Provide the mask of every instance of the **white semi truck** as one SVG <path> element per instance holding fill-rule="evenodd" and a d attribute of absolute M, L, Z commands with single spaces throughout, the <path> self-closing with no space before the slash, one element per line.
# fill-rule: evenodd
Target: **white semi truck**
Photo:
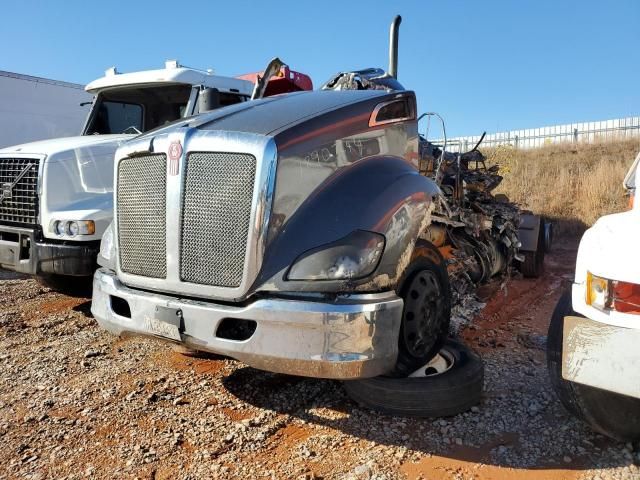
<path fill-rule="evenodd" d="M 640 203 L 636 198 L 640 161 L 639 153 L 623 183 L 630 200 L 630 211 L 601 217 L 582 237 L 577 256 L 575 278 L 571 289 L 561 297 L 555 310 L 549 328 L 547 357 L 551 381 L 561 401 L 569 411 L 601 433 L 622 441 L 640 441 L 640 304 L 640 250 L 637 243 L 640 238 Z"/>
<path fill-rule="evenodd" d="M 251 81 L 214 75 L 210 72 L 182 67 L 175 61 L 168 61 L 163 69 L 120 74 L 113 68 L 106 71 L 105 76 L 90 83 L 84 89 L 94 97 L 80 136 L 41 141 L 0 149 L 0 268 L 35 275 L 43 282 L 54 288 L 70 291 L 90 285 L 101 237 L 113 217 L 113 162 L 115 150 L 125 141 L 139 134 L 196 113 L 249 100 L 254 86 Z"/>
<path fill-rule="evenodd" d="M 89 111 L 92 95 L 84 90 L 82 85 L 4 71 L 0 71 L 0 148 L 27 142 L 75 135 L 80 131 Z"/>

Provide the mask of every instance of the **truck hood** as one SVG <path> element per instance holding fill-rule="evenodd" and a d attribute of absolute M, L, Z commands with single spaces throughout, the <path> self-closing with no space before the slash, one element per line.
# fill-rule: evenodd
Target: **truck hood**
<path fill-rule="evenodd" d="M 377 90 L 328 91 L 309 91 L 288 93 L 262 99 L 236 104 L 184 119 L 148 132 L 140 136 L 140 140 L 150 140 L 159 135 L 180 131 L 187 127 L 202 130 L 221 131 L 247 133 L 269 136 L 273 136 L 305 120 L 310 119 L 322 113 L 328 112 L 369 99 L 374 99 L 389 96 L 389 92 Z"/>
<path fill-rule="evenodd" d="M 0 149 L 0 155 L 32 154 L 35 155 L 45 155 L 49 156 L 70 150 L 74 150 L 80 148 L 85 148 L 96 145 L 104 146 L 111 143 L 115 148 L 121 143 L 136 136 L 132 134 L 117 134 L 115 135 L 90 135 L 59 138 L 32 142 L 13 146 Z"/>
<path fill-rule="evenodd" d="M 640 237 L 640 210 L 634 210 L 601 217 L 592 227 L 585 232 L 580 244 L 576 267 L 576 283 L 581 283 L 585 281 L 587 271 L 606 278 L 640 284 L 640 273 L 637 266 L 640 262 L 640 251 L 637 247 L 637 242 Z"/>

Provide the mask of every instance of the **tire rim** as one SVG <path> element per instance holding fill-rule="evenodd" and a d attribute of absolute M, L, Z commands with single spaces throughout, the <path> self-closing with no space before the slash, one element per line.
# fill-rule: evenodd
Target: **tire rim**
<path fill-rule="evenodd" d="M 446 349 L 443 349 L 425 365 L 409 375 L 409 378 L 431 377 L 443 374 L 451 369 L 455 364 L 455 357 L 451 352 Z"/>
<path fill-rule="evenodd" d="M 418 358 L 425 355 L 433 346 L 437 336 L 436 332 L 439 328 L 443 305 L 444 303 L 440 284 L 435 273 L 428 270 L 423 270 L 414 277 L 405 296 L 405 306 L 403 328 L 405 346 L 411 355 Z"/>

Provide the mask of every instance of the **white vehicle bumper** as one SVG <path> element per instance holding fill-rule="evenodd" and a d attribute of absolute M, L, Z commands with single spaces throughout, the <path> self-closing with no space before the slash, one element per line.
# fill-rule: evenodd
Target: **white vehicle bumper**
<path fill-rule="evenodd" d="M 633 329 L 610 325 L 582 317 L 567 316 L 564 320 L 562 360 L 562 377 L 567 380 L 640 399 L 640 355 L 637 350 L 640 343 L 640 329 Z"/>
<path fill-rule="evenodd" d="M 116 335 L 127 334 L 151 336 L 184 344 L 193 348 L 229 356 L 259 369 L 296 375 L 324 378 L 347 379 L 370 377 L 389 372 L 395 365 L 397 354 L 397 342 L 403 303 L 393 292 L 339 296 L 336 300 L 306 298 L 302 299 L 261 298 L 241 306 L 186 299 L 129 288 L 121 283 L 113 272 L 103 268 L 94 274 L 92 313 L 102 327 Z M 224 321 L 228 323 L 250 321 L 254 329 L 245 339 L 232 339 L 220 335 L 220 328 Z M 117 307 L 124 300 L 129 310 Z"/>

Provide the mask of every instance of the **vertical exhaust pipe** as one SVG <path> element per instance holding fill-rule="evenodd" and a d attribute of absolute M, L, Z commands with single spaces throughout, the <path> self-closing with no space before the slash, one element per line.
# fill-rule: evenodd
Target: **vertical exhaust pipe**
<path fill-rule="evenodd" d="M 392 22 L 390 28 L 389 62 L 388 72 L 390 76 L 397 79 L 398 55 L 398 50 L 399 28 L 402 19 L 400 15 L 397 15 Z"/>

